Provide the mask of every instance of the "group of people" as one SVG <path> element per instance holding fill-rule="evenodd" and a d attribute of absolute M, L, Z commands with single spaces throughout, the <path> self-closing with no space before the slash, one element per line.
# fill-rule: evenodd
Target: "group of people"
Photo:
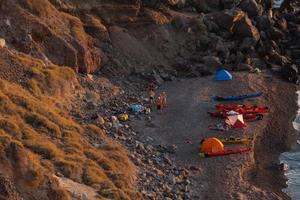
<path fill-rule="evenodd" d="M 157 87 L 153 84 L 149 84 L 148 88 L 149 92 L 149 96 L 150 102 L 152 105 L 156 105 L 157 109 L 157 110 L 161 110 L 167 106 L 167 96 L 165 91 L 164 93 L 164 91 L 160 93 L 160 94 L 156 96 L 155 90 L 156 88 Z"/>

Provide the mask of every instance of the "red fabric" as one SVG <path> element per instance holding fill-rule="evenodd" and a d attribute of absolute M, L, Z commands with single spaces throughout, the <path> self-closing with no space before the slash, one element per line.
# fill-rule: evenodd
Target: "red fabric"
<path fill-rule="evenodd" d="M 204 154 L 209 157 L 212 156 L 222 156 L 232 154 L 236 154 L 246 152 L 248 152 L 252 150 L 249 148 L 240 148 L 242 149 L 234 150 L 226 150 L 218 152 L 215 152 Z"/>
<path fill-rule="evenodd" d="M 245 124 L 240 121 L 238 119 L 232 127 L 233 128 L 242 128 L 246 127 L 246 124 Z"/>

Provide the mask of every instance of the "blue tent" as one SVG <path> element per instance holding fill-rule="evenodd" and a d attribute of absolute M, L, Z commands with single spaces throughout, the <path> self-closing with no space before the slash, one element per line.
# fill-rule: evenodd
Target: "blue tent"
<path fill-rule="evenodd" d="M 232 76 L 228 71 L 224 69 L 219 69 L 221 70 L 218 70 L 214 78 L 214 80 L 219 81 L 232 80 Z"/>

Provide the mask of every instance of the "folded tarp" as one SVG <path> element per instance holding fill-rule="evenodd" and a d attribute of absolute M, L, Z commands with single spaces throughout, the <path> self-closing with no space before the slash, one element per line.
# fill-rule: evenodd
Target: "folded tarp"
<path fill-rule="evenodd" d="M 251 94 L 236 96 L 224 96 L 226 97 L 217 96 L 213 97 L 214 100 L 219 101 L 226 101 L 237 100 L 241 100 L 249 98 L 253 98 L 261 96 L 264 93 L 260 92 L 258 93 Z"/>

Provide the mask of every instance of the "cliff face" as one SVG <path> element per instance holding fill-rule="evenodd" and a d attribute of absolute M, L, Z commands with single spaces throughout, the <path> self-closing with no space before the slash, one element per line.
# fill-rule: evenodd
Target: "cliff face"
<path fill-rule="evenodd" d="M 133 72 L 160 71 L 173 70 L 173 75 L 177 73 L 187 76 L 195 76 L 204 75 L 214 72 L 217 66 L 223 66 L 237 70 L 250 70 L 254 68 L 276 68 L 283 65 L 284 76 L 296 82 L 298 67 L 292 64 L 299 64 L 298 56 L 299 46 L 296 35 L 299 34 L 298 13 L 293 11 L 292 1 L 284 3 L 285 9 L 271 11 L 272 1 L 257 1 L 253 0 L 241 1 L 237 0 L 205 1 L 194 0 L 186 1 L 166 1 L 162 3 L 158 1 L 97 1 L 89 0 L 84 2 L 80 1 L 43 0 L 39 1 L 30 0 L 10 0 L 1 2 L 1 21 L 0 32 L 2 37 L 6 39 L 8 46 L 42 60 L 47 64 L 51 63 L 62 66 L 69 66 L 82 73 L 93 73 L 101 71 L 110 76 L 114 75 L 129 74 Z"/>

